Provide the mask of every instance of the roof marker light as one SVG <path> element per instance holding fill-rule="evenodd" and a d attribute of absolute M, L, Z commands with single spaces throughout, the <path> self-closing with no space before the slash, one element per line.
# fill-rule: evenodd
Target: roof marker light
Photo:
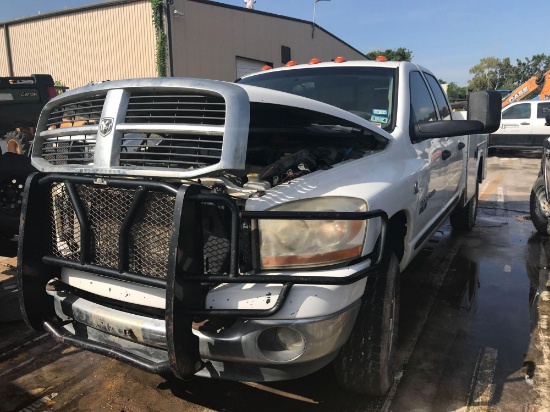
<path fill-rule="evenodd" d="M 285 65 L 285 67 L 289 67 L 297 65 L 297 62 L 292 60 L 288 61 Z"/>
<path fill-rule="evenodd" d="M 384 56 L 380 55 L 381 56 L 377 56 L 375 60 L 377 62 L 386 62 L 387 60 L 388 59 Z"/>
<path fill-rule="evenodd" d="M 265 65 L 259 70 L 263 71 L 272 69 L 272 66 L 266 65 Z"/>
<path fill-rule="evenodd" d="M 321 63 L 321 60 L 317 58 L 312 58 L 309 62 L 310 65 L 315 64 Z"/>
<path fill-rule="evenodd" d="M 342 56 L 339 56 L 334 59 L 334 63 L 342 63 L 347 61 L 347 59 L 346 58 Z"/>

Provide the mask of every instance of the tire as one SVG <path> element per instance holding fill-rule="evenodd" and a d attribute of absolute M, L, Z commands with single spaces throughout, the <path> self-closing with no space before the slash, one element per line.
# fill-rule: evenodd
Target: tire
<path fill-rule="evenodd" d="M 395 372 L 395 361 L 399 315 L 399 263 L 393 251 L 388 251 L 381 266 L 374 275 L 368 278 L 359 313 L 349 339 L 342 348 L 333 363 L 337 382 L 343 389 L 364 395 L 379 396 L 386 394 L 393 384 Z"/>
<path fill-rule="evenodd" d="M 536 180 L 532 188 L 530 196 L 530 215 L 532 222 L 538 233 L 545 235 L 548 235 L 548 218 L 543 210 L 550 211 L 550 205 L 546 199 L 546 191 L 544 178 L 541 174 Z"/>
<path fill-rule="evenodd" d="M 13 153 L 24 155 L 28 155 L 30 147 L 30 143 L 33 138 L 32 136 L 24 132 L 18 131 L 14 131 L 6 134 L 6 139 L 7 151 Z"/>
<path fill-rule="evenodd" d="M 476 181 L 475 193 L 467 204 L 463 207 L 458 207 L 451 213 L 450 220 L 451 225 L 453 229 L 459 231 L 468 231 L 472 229 L 475 225 L 477 217 L 478 201 L 479 183 Z"/>

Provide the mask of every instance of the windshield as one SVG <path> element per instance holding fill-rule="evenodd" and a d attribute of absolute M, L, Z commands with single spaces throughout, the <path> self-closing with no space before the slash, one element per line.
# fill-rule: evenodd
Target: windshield
<path fill-rule="evenodd" d="M 335 67 L 299 69 L 267 72 L 243 78 L 238 81 L 239 83 L 267 88 L 297 95 L 320 101 L 340 108 L 355 114 L 387 130 L 393 128 L 392 123 L 395 116 L 393 112 L 395 97 L 396 69 L 373 67 L 356 67 Z"/>

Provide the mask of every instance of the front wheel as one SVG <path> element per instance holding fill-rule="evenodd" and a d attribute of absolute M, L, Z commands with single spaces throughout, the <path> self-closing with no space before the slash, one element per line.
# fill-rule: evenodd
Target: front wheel
<path fill-rule="evenodd" d="M 545 180 L 543 174 L 536 179 L 530 195 L 530 216 L 534 226 L 539 233 L 544 235 L 548 235 L 548 216 L 550 213 L 550 205 L 546 198 Z"/>
<path fill-rule="evenodd" d="M 393 251 L 388 251 L 381 266 L 374 275 L 368 278 L 359 313 L 349 339 L 343 347 L 334 362 L 336 378 L 340 386 L 344 389 L 361 394 L 375 396 L 382 396 L 390 389 L 394 381 L 399 313 L 399 263 Z"/>

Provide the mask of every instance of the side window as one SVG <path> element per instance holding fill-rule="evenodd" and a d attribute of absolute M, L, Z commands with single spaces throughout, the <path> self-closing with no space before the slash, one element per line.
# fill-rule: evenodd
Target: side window
<path fill-rule="evenodd" d="M 549 113 L 550 115 L 550 103 L 544 103 L 540 102 L 542 103 L 538 103 L 537 108 L 537 118 L 545 118 Z"/>
<path fill-rule="evenodd" d="M 410 72 L 410 85 L 411 107 L 411 122 L 425 122 L 437 120 L 437 112 L 426 84 L 419 72 Z"/>
<path fill-rule="evenodd" d="M 531 103 L 523 103 L 521 104 L 515 105 L 503 111 L 502 115 L 502 119 L 529 119 L 531 115 Z"/>
<path fill-rule="evenodd" d="M 451 120 L 450 111 L 448 104 L 443 91 L 438 81 L 430 74 L 424 73 L 425 76 L 432 91 L 435 98 L 439 113 L 442 120 Z"/>

